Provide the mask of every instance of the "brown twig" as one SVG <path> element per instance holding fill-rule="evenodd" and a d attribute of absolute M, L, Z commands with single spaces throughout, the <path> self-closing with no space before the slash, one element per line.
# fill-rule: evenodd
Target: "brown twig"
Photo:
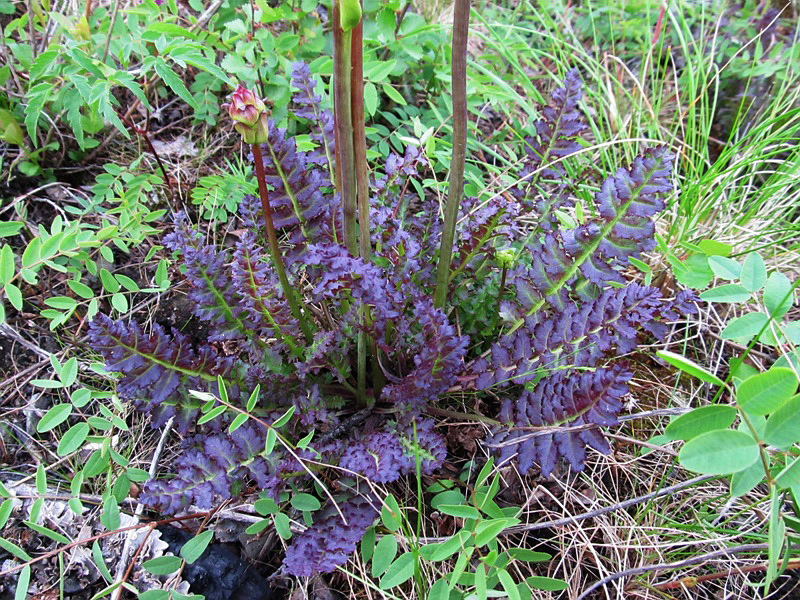
<path fill-rule="evenodd" d="M 161 525 L 182 521 L 205 518 L 214 514 L 216 509 L 188 515 L 184 515 L 160 520 L 154 522 L 142 523 L 103 532 L 84 539 L 76 540 L 53 550 L 47 552 L 26 562 L 9 568 L 4 571 L 0 572 L 0 578 L 15 573 L 23 568 L 47 559 L 69 550 L 75 547 L 80 546 L 120 533 L 146 527 L 157 527 Z"/>
<path fill-rule="evenodd" d="M 660 591 L 685 587 L 693 587 L 700 583 L 717 579 L 727 578 L 733 575 L 764 571 L 768 568 L 768 564 L 761 564 L 735 568 L 699 576 L 689 576 L 673 581 L 651 586 L 652 588 Z M 792 559 L 787 561 L 785 566 L 780 567 L 788 570 L 800 568 L 800 559 Z"/>
<path fill-rule="evenodd" d="M 708 561 L 715 558 L 732 554 L 738 554 L 746 552 L 753 552 L 767 550 L 768 544 L 764 543 L 762 544 L 748 544 L 722 549 L 693 557 L 680 561 L 669 563 L 662 563 L 654 565 L 646 565 L 629 569 L 612 574 L 596 582 L 581 593 L 576 600 L 582 600 L 589 597 L 594 591 L 608 584 L 623 578 L 654 571 L 680 568 Z"/>

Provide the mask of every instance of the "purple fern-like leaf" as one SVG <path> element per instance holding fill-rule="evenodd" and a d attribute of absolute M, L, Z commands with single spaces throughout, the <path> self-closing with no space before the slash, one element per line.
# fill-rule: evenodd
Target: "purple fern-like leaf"
<path fill-rule="evenodd" d="M 508 398 L 503 402 L 500 419 L 514 430 L 497 430 L 488 443 L 498 448 L 500 463 L 516 457 L 520 472 L 527 473 L 534 464 L 539 464 L 543 477 L 553 473 L 559 458 L 565 459 L 572 469 L 578 471 L 583 470 L 587 445 L 602 453 L 608 453 L 610 449 L 608 442 L 596 426 L 606 426 L 618 424 L 617 416 L 622 408 L 621 398 L 628 393 L 627 383 L 632 375 L 618 364 L 610 368 L 600 368 L 592 372 L 558 371 L 538 382 L 532 390 L 527 389 L 516 399 Z"/>
<path fill-rule="evenodd" d="M 345 564 L 368 528 L 372 525 L 378 515 L 374 501 L 356 495 L 337 504 L 341 514 L 330 502 L 315 515 L 315 523 L 302 533 L 294 537 L 286 553 L 283 564 L 287 573 L 297 576 L 309 576 L 320 573 L 328 573 Z"/>
<path fill-rule="evenodd" d="M 160 325 L 154 323 L 148 335 L 135 321 L 127 324 L 100 314 L 90 324 L 88 337 L 90 346 L 102 355 L 106 362 L 107 369 L 123 374 L 116 387 L 120 396 L 133 401 L 136 407 L 151 414 L 153 428 L 161 426 L 171 417 L 175 417 L 175 427 L 180 431 L 187 431 L 198 414 L 200 402 L 187 397 L 187 389 L 203 390 L 216 389 L 216 379 L 218 375 L 226 376 L 231 373 L 233 359 L 220 357 L 210 345 L 204 345 L 194 351 L 187 337 L 178 332 L 168 335 Z"/>

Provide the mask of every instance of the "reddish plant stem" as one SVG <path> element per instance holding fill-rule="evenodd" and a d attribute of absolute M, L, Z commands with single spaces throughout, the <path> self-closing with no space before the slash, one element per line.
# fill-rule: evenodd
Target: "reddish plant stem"
<path fill-rule="evenodd" d="M 451 76 L 453 111 L 453 148 L 450 168 L 448 198 L 445 205 L 442 238 L 436 275 L 436 288 L 434 296 L 434 305 L 438 308 L 444 307 L 448 292 L 457 214 L 463 193 L 466 152 L 467 122 L 466 77 L 467 47 L 469 28 L 470 0 L 455 0 L 451 64 Z"/>
<path fill-rule="evenodd" d="M 251 144 L 258 184 L 268 241 L 272 260 L 279 278 L 285 296 L 293 316 L 296 318 L 309 344 L 314 339 L 309 326 L 301 311 L 294 289 L 288 279 L 280 250 L 274 225 L 271 206 L 267 189 L 261 149 L 259 144 Z"/>
<path fill-rule="evenodd" d="M 146 143 L 150 152 L 155 158 L 164 178 L 165 183 L 169 191 L 172 202 L 174 207 L 175 201 L 171 180 L 159 155 L 151 141 L 146 129 L 137 127 L 133 124 L 133 129 L 138 135 L 142 136 Z"/>
<path fill-rule="evenodd" d="M 344 237 L 345 246 L 353 256 L 358 256 L 356 180 L 353 140 L 353 131 L 350 90 L 351 52 L 352 31 L 343 31 L 340 20 L 341 7 L 340 0 L 334 0 L 333 22 L 334 40 L 334 74 L 333 78 L 334 96 L 334 123 L 336 131 L 336 165 L 338 178 L 337 186 L 342 204 Z"/>

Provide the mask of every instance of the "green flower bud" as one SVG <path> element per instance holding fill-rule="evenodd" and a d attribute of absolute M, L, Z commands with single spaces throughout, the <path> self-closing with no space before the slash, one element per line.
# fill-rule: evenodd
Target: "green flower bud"
<path fill-rule="evenodd" d="M 496 259 L 499 266 L 503 268 L 508 268 L 512 267 L 515 261 L 515 254 L 513 250 L 507 249 L 503 249 L 496 252 Z"/>
<path fill-rule="evenodd" d="M 340 24 L 343 31 L 346 32 L 350 31 L 358 25 L 362 18 L 362 12 L 360 0 L 339 0 L 340 4 Z"/>

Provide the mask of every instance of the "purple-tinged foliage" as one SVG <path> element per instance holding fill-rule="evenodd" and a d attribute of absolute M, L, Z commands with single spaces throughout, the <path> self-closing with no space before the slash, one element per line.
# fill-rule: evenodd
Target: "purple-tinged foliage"
<path fill-rule="evenodd" d="M 274 351 L 285 349 L 287 341 L 300 339 L 300 328 L 282 294 L 282 290 L 276 273 L 267 260 L 268 254 L 256 244 L 256 235 L 251 231 L 246 231 L 236 245 L 230 269 L 230 275 L 233 289 L 237 295 L 241 321 L 258 339 L 275 338 L 277 343 L 270 349 Z"/>
<path fill-rule="evenodd" d="M 383 398 L 407 413 L 403 417 L 409 418 L 419 414 L 429 402 L 433 401 L 455 384 L 457 377 L 463 368 L 463 359 L 466 353 L 468 338 L 459 336 L 442 310 L 434 308 L 432 302 L 427 299 L 420 299 L 414 309 L 413 323 L 419 324 L 420 331 L 414 339 L 417 351 L 413 359 L 415 368 L 400 380 L 384 389 Z"/>
<path fill-rule="evenodd" d="M 594 367 L 602 359 L 610 355 L 622 355 L 636 349 L 638 332 L 645 331 L 657 338 L 662 338 L 666 331 L 664 321 L 676 319 L 681 314 L 695 311 L 686 294 L 681 294 L 673 301 L 664 299 L 658 289 L 633 283 L 623 288 L 609 288 L 596 299 L 578 304 L 572 301 L 561 311 L 549 313 L 544 311 L 526 318 L 523 325 L 494 344 L 487 356 L 478 358 L 470 366 L 478 389 L 515 384 L 521 385 L 534 380 L 537 376 L 565 366 L 578 367 Z"/>
<path fill-rule="evenodd" d="M 444 461 L 446 453 L 446 444 L 443 436 L 434 431 L 434 422 L 429 419 L 423 419 L 409 425 L 389 427 L 386 431 L 377 431 L 363 435 L 352 442 L 345 448 L 339 463 L 339 467 L 352 471 L 378 483 L 389 483 L 416 470 L 417 458 L 420 462 L 420 466 L 422 474 L 430 474 L 441 466 Z"/>
<path fill-rule="evenodd" d="M 387 432 L 375 432 L 365 435 L 362 439 L 352 441 L 344 451 L 339 463 L 340 467 L 360 474 L 375 482 L 384 483 L 395 481 L 402 475 L 411 472 L 413 468 L 413 459 L 406 454 L 398 436 Z"/>
<path fill-rule="evenodd" d="M 188 337 L 178 332 L 168 335 L 160 325 L 154 323 L 149 334 L 145 333 L 137 323 L 126 324 L 121 321 L 113 321 L 101 313 L 90 324 L 88 336 L 90 347 L 100 353 L 105 360 L 107 369 L 123 374 L 116 387 L 120 396 L 134 402 L 135 407 L 150 413 L 153 427 L 161 427 L 171 417 L 175 418 L 175 426 L 178 431 L 187 432 L 198 415 L 200 402 L 187 397 L 188 389 L 202 390 L 215 388 L 217 375 L 226 376 L 232 371 L 233 359 L 220 357 L 211 346 L 206 345 L 194 351 Z"/>
<path fill-rule="evenodd" d="M 194 314 L 198 319 L 208 322 L 213 329 L 211 341 L 242 337 L 247 333 L 247 328 L 238 317 L 241 309 L 231 285 L 226 266 L 230 258 L 227 252 L 218 250 L 214 245 L 205 244 L 203 235 L 190 227 L 184 213 L 177 213 L 173 231 L 163 238 L 164 245 L 173 252 L 179 253 L 186 268 L 186 279 L 191 287 L 188 296 L 195 306 Z"/>
<path fill-rule="evenodd" d="M 349 557 L 353 553 L 368 527 L 372 525 L 378 515 L 378 511 L 375 507 L 375 502 L 357 495 L 337 504 L 339 511 L 330 502 L 316 515 L 314 524 L 301 534 L 295 536 L 286 553 L 283 564 L 287 573 L 297 576 L 309 576 L 319 573 L 327 573 L 346 563 Z"/>
<path fill-rule="evenodd" d="M 526 474 L 536 462 L 539 466 L 543 476 L 547 476 L 555 469 L 557 458 L 564 458 L 574 470 L 583 470 L 587 445 L 602 453 L 608 453 L 610 449 L 608 442 L 596 426 L 618 425 L 617 416 L 623 405 L 620 399 L 628 393 L 627 383 L 632 375 L 619 364 L 609 368 L 602 368 L 588 372 L 557 371 L 538 382 L 532 390 L 526 389 L 515 399 L 508 397 L 503 401 L 500 420 L 514 430 L 500 429 L 492 436 L 490 444 L 499 447 L 499 461 L 504 462 L 516 455 L 519 471 Z M 575 428 L 574 430 L 552 431 L 547 428 Z"/>
<path fill-rule="evenodd" d="M 582 275 L 598 286 L 610 281 L 625 282 L 618 272 L 618 268 L 627 268 L 629 257 L 635 257 L 652 249 L 655 245 L 654 236 L 655 228 L 651 218 L 664 209 L 664 198 L 673 188 L 671 181 L 672 157 L 665 147 L 647 150 L 635 158 L 629 170 L 621 168 L 604 182 L 601 189 L 594 197 L 599 217 L 562 235 L 564 248 L 580 267 Z"/>
<path fill-rule="evenodd" d="M 155 426 L 174 416 L 180 432 L 196 431 L 173 467 L 176 476 L 148 482 L 141 500 L 168 514 L 234 497 L 256 486 L 278 502 L 288 482 L 294 490 L 310 490 L 311 474 L 322 482 L 336 477 L 342 490 L 354 490 L 360 478 L 386 484 L 417 471 L 430 475 L 446 461 L 446 441 L 424 412 L 452 389 L 503 388 L 501 419 L 511 430 L 497 429 L 491 435 L 503 461 L 516 457 L 523 473 L 538 463 L 546 476 L 562 457 L 576 470 L 583 469 L 587 445 L 604 453 L 610 449 L 599 427 L 616 424 L 630 375 L 622 366 L 605 367 L 606 359 L 633 351 L 642 335 L 663 336 L 665 323 L 693 310 L 694 295 L 682 292 L 669 301 L 656 289 L 635 284 L 610 287 L 609 282 L 622 283 L 629 258 L 653 248 L 653 216 L 662 209 L 670 186 L 671 157 L 663 148 L 648 151 L 604 181 L 585 220 L 572 230 L 562 226 L 563 213 L 574 201 L 575 181 L 568 182 L 560 160 L 578 151 L 587 128 L 579 107 L 582 82 L 572 70 L 536 124 L 537 138 L 529 140 L 519 188 L 490 200 L 470 198 L 462 204 L 455 245 L 453 319 L 432 304 L 433 274 L 441 236 L 440 208 L 433 194 L 421 198 L 414 178 L 425 163 L 420 148 L 410 146 L 403 157 L 392 154 L 370 188 L 372 257 L 353 257 L 341 244 L 341 208 L 330 182 L 334 126 L 305 64 L 293 64 L 294 115 L 309 121 L 319 147 L 304 153 L 270 120 L 262 150 L 274 221 L 286 253 L 289 277 L 303 301 L 303 332 L 289 307 L 262 238 L 261 198 L 247 197 L 240 210 L 244 231 L 231 250 L 214 247 L 181 216 L 164 244 L 181 256 L 196 317 L 209 325 L 209 339 L 194 341 L 156 326 L 146 335 L 139 326 L 99 317 L 91 324 L 90 342 L 107 360 L 109 370 L 120 372 L 119 393 L 150 413 Z M 284 560 L 285 572 L 302 576 L 331 571 L 345 562 L 378 513 L 371 499 L 352 496 L 340 504 L 344 520 L 331 502 L 312 515 L 313 526 L 293 539 Z M 192 389 L 219 394 L 217 375 L 225 381 L 228 401 L 238 409 L 257 384 L 261 390 L 248 421 L 229 435 L 221 428 L 231 422 L 231 412 L 203 425 L 196 422 L 202 403 L 187 393 Z M 366 348 L 373 379 L 360 388 L 354 368 Z M 514 263 L 505 262 L 502 276 L 494 258 L 499 249 L 514 250 Z M 277 442 L 265 427 L 284 416 Z M 468 358 L 469 344 L 486 352 Z M 368 344 L 357 345 L 362 332 L 371 337 Z M 472 307 L 485 314 L 469 317 Z"/>
<path fill-rule="evenodd" d="M 336 228 L 341 225 L 340 208 L 337 198 L 329 191 L 331 187 L 328 173 L 310 160 L 308 154 L 297 150 L 295 139 L 287 139 L 285 130 L 277 128 L 274 121 L 269 120 L 269 133 L 266 143 L 261 146 L 267 183 L 271 189 L 269 195 L 275 228 L 288 234 L 289 250 L 285 256 L 288 265 L 300 258 L 306 245 L 310 243 L 333 243 Z M 262 223 L 260 200 L 254 197 L 246 197 L 246 214 L 260 216 L 254 221 Z"/>
<path fill-rule="evenodd" d="M 389 321 L 400 317 L 404 299 L 397 289 L 391 286 L 385 277 L 381 268 L 360 258 L 353 258 L 343 246 L 314 244 L 309 246 L 304 258 L 313 286 L 312 295 L 315 301 L 327 300 L 350 305 L 350 314 L 344 320 L 353 320 L 357 314 L 359 305 L 370 306 L 374 330 L 377 337 L 382 337 Z"/>
<path fill-rule="evenodd" d="M 265 432 L 262 427 L 248 423 L 229 433 L 219 433 L 203 436 L 197 436 L 187 444 L 188 449 L 173 464 L 174 478 L 151 480 L 145 486 L 141 498 L 142 502 L 167 514 L 173 514 L 194 505 L 203 509 L 209 509 L 221 498 L 230 498 L 251 481 L 271 497 L 277 500 L 283 485 L 279 470 L 280 454 L 274 451 L 272 455 L 264 457 Z"/>
<path fill-rule="evenodd" d="M 457 252 L 454 257 L 454 270 L 458 271 L 467 266 L 469 262 L 479 256 L 482 260 L 487 256 L 492 257 L 496 248 L 492 242 L 497 238 L 501 238 L 500 248 L 508 245 L 512 238 L 513 228 L 520 214 L 520 207 L 519 203 L 502 195 L 498 195 L 485 202 L 474 197 L 465 199 L 462 203 L 456 229 L 457 241 Z"/>
<path fill-rule="evenodd" d="M 292 85 L 298 90 L 292 97 L 292 107 L 295 116 L 309 120 L 316 126 L 317 130 L 311 134 L 311 138 L 321 146 L 319 150 L 308 153 L 308 161 L 315 164 L 319 164 L 327 168 L 332 163 L 334 155 L 334 120 L 331 112 L 321 108 L 321 97 L 315 93 L 316 82 L 311 75 L 309 66 L 302 62 L 293 62 L 291 66 Z"/>
<path fill-rule="evenodd" d="M 563 87 L 558 87 L 552 92 L 550 104 L 542 109 L 542 118 L 534 122 L 538 138 L 527 137 L 525 149 L 528 157 L 520 173 L 523 182 L 515 194 L 523 199 L 527 195 L 533 195 L 533 181 L 540 176 L 547 179 L 558 179 L 566 175 L 560 160 L 578 151 L 582 147 L 577 141 L 590 130 L 578 105 L 582 97 L 582 82 L 577 69 L 571 69 L 565 76 Z M 528 207 L 537 209 L 539 216 L 545 216 L 553 207 L 549 206 L 546 198 L 540 198 L 538 202 Z"/>

